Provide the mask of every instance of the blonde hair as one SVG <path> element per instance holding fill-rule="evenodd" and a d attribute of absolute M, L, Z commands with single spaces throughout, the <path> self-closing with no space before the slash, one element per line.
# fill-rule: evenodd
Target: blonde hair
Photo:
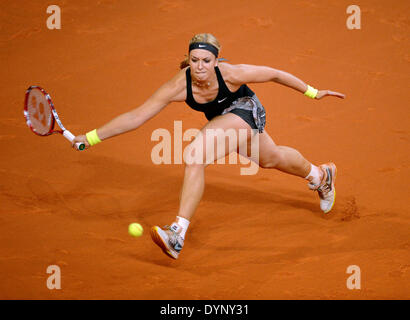
<path fill-rule="evenodd" d="M 193 43 L 201 42 L 208 43 L 214 46 L 220 51 L 221 47 L 216 37 L 209 33 L 200 33 L 202 34 L 197 34 L 190 40 L 189 45 Z M 189 66 L 189 57 L 187 54 L 186 57 L 180 64 L 180 69 L 184 69 L 185 67 Z"/>

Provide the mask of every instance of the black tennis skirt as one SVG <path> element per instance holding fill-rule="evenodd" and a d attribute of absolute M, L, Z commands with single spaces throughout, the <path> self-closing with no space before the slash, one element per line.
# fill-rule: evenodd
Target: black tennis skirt
<path fill-rule="evenodd" d="M 232 103 L 230 107 L 226 108 L 221 114 L 231 113 L 236 114 L 246 122 L 247 122 L 252 129 L 257 129 L 259 133 L 263 133 L 266 123 L 266 114 L 265 109 L 260 102 L 256 95 L 250 97 L 243 97 L 239 98 Z"/>

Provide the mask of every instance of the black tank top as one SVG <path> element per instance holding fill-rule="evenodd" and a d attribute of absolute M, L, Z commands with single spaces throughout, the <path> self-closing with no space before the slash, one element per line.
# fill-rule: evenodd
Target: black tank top
<path fill-rule="evenodd" d="M 213 101 L 206 103 L 201 104 L 196 102 L 194 99 L 192 91 L 192 84 L 191 79 L 190 68 L 187 68 L 186 72 L 187 90 L 187 97 L 185 101 L 192 109 L 203 112 L 208 120 L 210 120 L 216 116 L 222 114 L 223 110 L 231 105 L 233 101 L 239 98 L 246 96 L 252 97 L 254 93 L 247 85 L 243 85 L 235 92 L 231 92 L 226 85 L 224 80 L 218 67 L 216 65 L 215 70 L 217 77 L 219 86 L 219 90 L 217 96 Z"/>

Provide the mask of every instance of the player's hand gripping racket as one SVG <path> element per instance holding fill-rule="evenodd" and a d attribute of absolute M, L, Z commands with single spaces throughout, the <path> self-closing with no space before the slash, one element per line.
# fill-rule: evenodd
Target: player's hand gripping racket
<path fill-rule="evenodd" d="M 63 126 L 55 109 L 50 96 L 44 89 L 38 86 L 31 86 L 27 89 L 25 97 L 24 114 L 26 122 L 30 129 L 36 134 L 42 136 L 47 136 L 56 133 L 60 133 L 72 143 L 75 137 L 75 136 Z M 77 142 L 74 147 L 78 150 L 82 150 L 86 147 L 84 143 Z M 61 129 L 62 130 L 54 130 L 55 120 Z"/>

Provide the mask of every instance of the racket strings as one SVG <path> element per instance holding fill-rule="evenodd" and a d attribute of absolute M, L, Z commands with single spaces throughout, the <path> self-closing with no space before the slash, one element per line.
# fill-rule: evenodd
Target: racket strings
<path fill-rule="evenodd" d="M 46 135 L 51 131 L 53 123 L 51 109 L 49 105 L 47 100 L 41 91 L 34 89 L 29 93 L 28 100 L 27 108 L 28 114 L 28 120 L 30 123 L 33 130 L 37 133 L 41 135 Z"/>

